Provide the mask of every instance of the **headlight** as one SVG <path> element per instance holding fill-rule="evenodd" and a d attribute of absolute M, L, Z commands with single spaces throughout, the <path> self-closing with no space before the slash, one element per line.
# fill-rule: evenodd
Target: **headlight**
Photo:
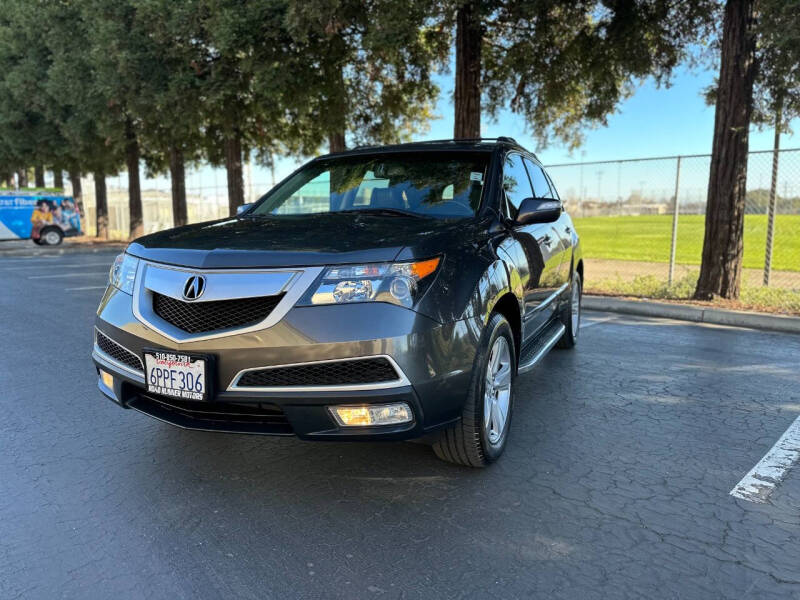
<path fill-rule="evenodd" d="M 121 291 L 130 295 L 133 294 L 134 285 L 139 259 L 125 253 L 116 257 L 109 273 L 109 284 L 115 287 Z"/>
<path fill-rule="evenodd" d="M 422 261 L 398 263 L 380 263 L 331 267 L 326 269 L 318 286 L 311 296 L 310 304 L 337 304 L 376 301 L 390 302 L 410 308 L 421 295 L 423 286 L 432 279 L 428 279 L 436 270 L 440 261 L 439 257 Z"/>

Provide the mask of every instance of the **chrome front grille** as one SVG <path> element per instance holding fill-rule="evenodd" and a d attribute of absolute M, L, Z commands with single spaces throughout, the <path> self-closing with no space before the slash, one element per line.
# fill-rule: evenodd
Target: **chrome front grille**
<path fill-rule="evenodd" d="M 96 336 L 96 345 L 103 353 L 117 362 L 137 372 L 143 373 L 144 369 L 142 362 L 139 356 L 115 342 L 98 330 L 95 330 Z"/>
<path fill-rule="evenodd" d="M 313 283 L 322 271 L 323 267 L 283 268 L 257 268 L 197 269 L 142 261 L 137 272 L 133 296 L 132 312 L 140 322 L 176 343 L 206 340 L 268 329 L 280 321 Z M 190 288 L 196 294 L 190 298 L 185 295 L 188 286 L 200 279 L 204 284 Z"/>
<path fill-rule="evenodd" d="M 271 296 L 199 302 L 186 302 L 158 293 L 153 293 L 153 310 L 157 316 L 174 326 L 190 334 L 202 333 L 252 325 L 266 319 L 282 299 L 284 294 Z"/>

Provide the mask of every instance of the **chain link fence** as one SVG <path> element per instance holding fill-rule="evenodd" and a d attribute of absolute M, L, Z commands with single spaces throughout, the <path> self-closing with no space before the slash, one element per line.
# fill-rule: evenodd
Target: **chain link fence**
<path fill-rule="evenodd" d="M 704 234 L 710 154 L 658 158 L 552 165 L 547 168 L 576 223 L 587 261 L 587 288 L 595 291 L 668 298 L 691 297 L 699 271 Z M 742 300 L 751 305 L 800 310 L 800 149 L 749 153 L 745 216 Z"/>
<path fill-rule="evenodd" d="M 187 177 L 187 215 L 189 223 L 212 220 L 228 216 L 227 185 L 199 185 L 199 176 L 193 185 L 192 177 Z M 145 233 L 151 233 L 173 227 L 172 203 L 169 183 L 158 180 L 141 179 L 143 218 Z M 130 227 L 127 177 L 124 173 L 120 176 L 108 177 L 106 181 L 109 229 L 109 238 L 115 240 L 128 240 Z M 96 236 L 96 200 L 93 177 L 82 177 L 82 187 L 85 216 L 84 229 L 89 236 Z M 67 184 L 65 193 L 72 194 L 71 186 Z"/>
<path fill-rule="evenodd" d="M 577 225 L 586 258 L 587 288 L 591 291 L 669 298 L 687 298 L 693 292 L 701 260 L 710 159 L 710 154 L 552 165 L 547 168 Z M 800 149 L 749 153 L 744 242 L 743 301 L 751 305 L 800 311 Z M 223 170 L 211 173 L 187 172 L 187 203 L 189 223 L 228 217 L 227 187 Z M 149 233 L 173 226 L 169 180 L 141 180 L 145 231 Z M 125 173 L 107 179 L 110 238 L 126 240 L 129 232 L 127 182 Z M 86 231 L 91 236 L 95 231 L 94 182 L 88 177 L 83 180 Z M 253 201 L 273 186 L 267 181 L 254 181 L 247 169 L 245 179 L 246 201 Z"/>

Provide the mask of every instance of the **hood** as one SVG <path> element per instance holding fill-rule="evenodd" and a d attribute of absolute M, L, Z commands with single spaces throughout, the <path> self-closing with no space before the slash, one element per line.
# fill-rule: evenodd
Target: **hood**
<path fill-rule="evenodd" d="M 322 213 L 300 216 L 280 216 L 264 218 L 238 217 L 191 225 L 155 233 L 138 239 L 129 246 L 127 251 L 135 256 L 156 262 L 196 268 L 260 268 L 328 265 L 394 261 L 404 249 L 403 256 L 422 257 L 444 252 L 452 244 L 464 243 L 465 224 L 473 221 L 451 221 L 403 216 L 333 213 Z"/>

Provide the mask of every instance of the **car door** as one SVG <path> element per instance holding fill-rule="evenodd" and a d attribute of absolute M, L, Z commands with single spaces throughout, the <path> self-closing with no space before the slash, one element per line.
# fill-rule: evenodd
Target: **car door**
<path fill-rule="evenodd" d="M 570 222 L 568 215 L 563 210 L 558 220 L 550 224 L 554 235 L 557 240 L 556 252 L 558 256 L 559 265 L 552 273 L 554 290 L 560 289 L 569 281 L 571 257 L 571 232 L 569 228 Z M 560 201 L 556 191 L 551 181 L 539 164 L 525 156 L 524 161 L 530 177 L 535 195 L 540 198 L 550 198 Z"/>
<path fill-rule="evenodd" d="M 523 330 L 523 343 L 535 335 L 542 326 L 546 324 L 551 316 L 555 305 L 551 302 L 552 296 L 557 287 L 560 258 L 558 254 L 559 240 L 550 224 L 538 224 L 516 225 L 511 224 L 510 229 L 510 236 L 501 246 L 511 259 L 520 274 L 524 297 Z M 503 172 L 503 208 L 507 217 L 513 221 L 523 200 L 535 196 L 521 155 L 517 153 L 508 153 L 504 159 Z"/>

